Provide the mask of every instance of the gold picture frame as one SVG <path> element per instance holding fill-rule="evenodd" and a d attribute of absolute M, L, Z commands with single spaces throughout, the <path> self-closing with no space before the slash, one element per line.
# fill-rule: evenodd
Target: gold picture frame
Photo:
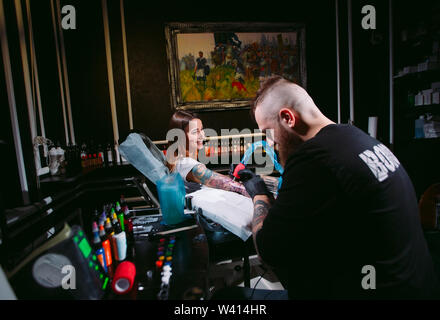
<path fill-rule="evenodd" d="M 278 74 L 306 88 L 305 33 L 305 25 L 298 23 L 236 23 L 232 22 L 218 23 L 176 23 L 167 23 L 165 29 L 170 87 L 170 96 L 172 108 L 176 110 L 188 110 L 207 111 L 248 108 L 258 89 L 261 82 L 271 75 Z"/>

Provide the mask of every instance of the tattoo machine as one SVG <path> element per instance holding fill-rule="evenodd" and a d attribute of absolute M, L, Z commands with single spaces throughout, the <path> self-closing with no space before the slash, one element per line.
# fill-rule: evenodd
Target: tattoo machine
<path fill-rule="evenodd" d="M 266 141 L 261 140 L 253 143 L 245 152 L 239 164 L 235 168 L 233 174 L 234 178 L 240 179 L 238 172 L 244 169 L 250 159 L 252 154 L 260 147 L 264 149 L 272 161 L 276 170 L 282 175 L 284 171 L 283 167 L 281 165 L 278 161 L 277 157 L 273 149 L 268 145 Z M 279 176 L 278 190 L 280 189 L 282 182 L 282 176 Z"/>

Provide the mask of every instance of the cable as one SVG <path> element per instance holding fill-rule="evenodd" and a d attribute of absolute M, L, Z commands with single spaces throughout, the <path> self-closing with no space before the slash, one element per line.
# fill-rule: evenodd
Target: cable
<path fill-rule="evenodd" d="M 267 272 L 267 269 L 266 269 L 263 274 L 262 274 L 257 282 L 254 287 L 251 295 L 249 299 L 250 300 L 252 300 L 255 290 L 258 284 L 263 277 Z"/>

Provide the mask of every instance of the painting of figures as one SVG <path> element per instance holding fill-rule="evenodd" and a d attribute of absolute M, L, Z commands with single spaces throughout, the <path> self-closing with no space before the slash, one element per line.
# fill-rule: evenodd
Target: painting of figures
<path fill-rule="evenodd" d="M 175 34 L 174 40 L 175 46 L 172 51 L 175 57 L 171 62 L 175 62 L 175 81 L 174 100 L 180 104 L 184 109 L 201 109 L 212 108 L 216 109 L 229 106 L 237 107 L 249 105 L 263 81 L 272 75 L 280 75 L 303 86 L 304 80 L 303 42 L 300 36 L 301 30 L 270 32 L 235 32 L 222 30 L 217 32 L 180 32 Z"/>

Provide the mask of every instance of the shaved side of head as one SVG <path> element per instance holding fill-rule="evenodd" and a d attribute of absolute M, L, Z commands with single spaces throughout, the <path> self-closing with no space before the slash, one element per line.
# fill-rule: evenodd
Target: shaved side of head
<path fill-rule="evenodd" d="M 321 113 L 310 96 L 302 87 L 287 80 L 279 76 L 273 76 L 263 83 L 259 91 L 258 92 L 253 104 L 253 112 L 258 106 L 267 119 L 277 119 L 279 110 L 283 108 L 289 108 L 293 110 L 303 117 L 308 118 L 315 118 L 320 117 Z"/>
<path fill-rule="evenodd" d="M 312 138 L 324 127 L 335 122 L 329 119 L 321 112 L 305 89 L 279 76 L 273 76 L 261 85 L 252 106 L 252 114 L 260 130 L 266 133 L 267 139 L 273 143 L 274 148 L 278 151 L 281 164 L 284 166 L 289 156 L 304 142 Z"/>

